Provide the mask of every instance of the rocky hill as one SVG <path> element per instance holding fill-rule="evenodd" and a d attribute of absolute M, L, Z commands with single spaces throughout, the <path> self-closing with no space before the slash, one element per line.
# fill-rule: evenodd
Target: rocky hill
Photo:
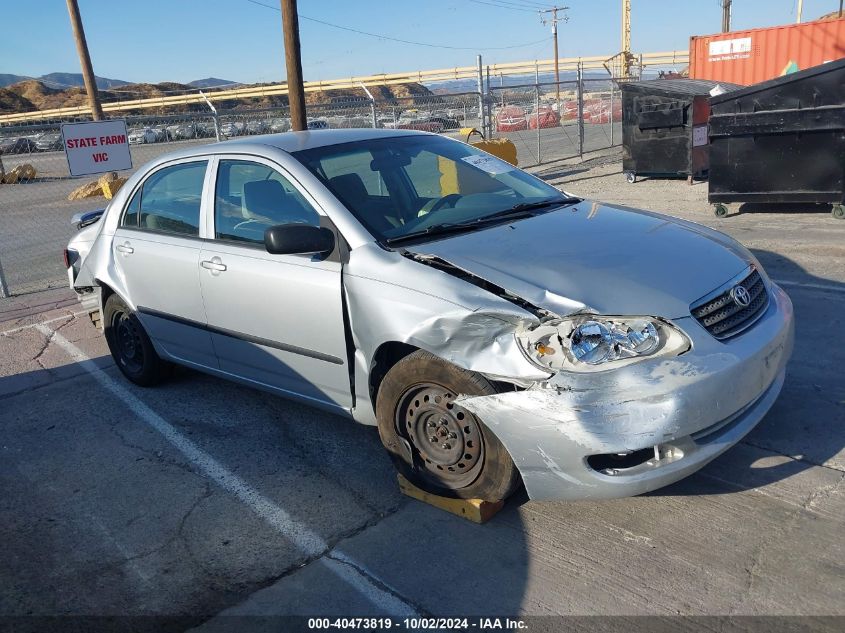
<path fill-rule="evenodd" d="M 4 114 L 87 105 L 87 96 L 83 87 L 61 89 L 49 86 L 39 80 L 31 79 L 16 83 L 0 89 L 0 114 Z M 156 84 L 128 84 L 99 91 L 101 102 L 106 103 L 184 94 L 197 94 L 197 87 L 171 82 L 163 82 Z M 369 87 L 373 97 L 379 102 L 390 103 L 403 98 L 434 95 L 429 89 L 417 82 L 399 85 Z M 287 106 L 288 100 L 284 94 L 244 99 L 230 99 L 214 102 L 218 110 L 242 110 Z M 306 103 L 310 105 L 327 104 L 364 99 L 361 89 L 306 92 Z M 123 114 L 167 114 L 208 109 L 204 104 L 198 104 L 127 110 Z M 254 84 L 258 86 L 273 84 Z"/>

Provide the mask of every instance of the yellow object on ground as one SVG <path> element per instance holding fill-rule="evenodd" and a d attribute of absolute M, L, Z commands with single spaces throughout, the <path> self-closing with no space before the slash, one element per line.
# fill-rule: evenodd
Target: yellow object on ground
<path fill-rule="evenodd" d="M 29 181 L 34 179 L 36 174 L 36 170 L 31 164 L 25 163 L 15 167 L 3 175 L 2 182 L 9 184 L 14 184 L 20 182 Z"/>
<path fill-rule="evenodd" d="M 443 497 L 423 491 L 412 484 L 400 474 L 397 476 L 401 492 L 405 495 L 479 524 L 486 522 L 502 509 L 505 501 L 489 502 L 479 499 L 455 499 Z"/>
<path fill-rule="evenodd" d="M 101 175 L 97 181 L 87 183 L 73 190 L 68 196 L 68 200 L 75 200 L 79 199 L 103 196 L 110 200 L 117 192 L 127 180 L 127 178 L 119 177 L 115 171 Z"/>

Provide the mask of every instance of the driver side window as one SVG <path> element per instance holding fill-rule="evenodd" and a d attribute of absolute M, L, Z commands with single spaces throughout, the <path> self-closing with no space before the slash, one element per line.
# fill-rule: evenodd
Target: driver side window
<path fill-rule="evenodd" d="M 269 227 L 282 224 L 301 223 L 319 226 L 319 215 L 298 191 L 280 173 L 265 165 L 248 161 L 236 160 L 221 160 L 218 169 L 215 192 L 215 239 L 258 244 L 264 244 L 264 232 Z"/>

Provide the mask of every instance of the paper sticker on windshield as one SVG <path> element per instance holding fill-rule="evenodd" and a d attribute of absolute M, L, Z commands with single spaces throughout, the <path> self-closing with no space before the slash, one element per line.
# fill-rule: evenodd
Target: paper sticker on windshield
<path fill-rule="evenodd" d="M 497 158 L 490 156 L 472 155 L 461 158 L 461 160 L 482 170 L 492 175 L 504 173 L 513 170 L 514 166 Z"/>

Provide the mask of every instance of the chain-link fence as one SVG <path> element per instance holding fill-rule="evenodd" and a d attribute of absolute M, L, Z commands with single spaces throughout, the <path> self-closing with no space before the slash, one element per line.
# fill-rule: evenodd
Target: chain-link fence
<path fill-rule="evenodd" d="M 0 160 L 11 184 L 0 184 L 0 297 L 26 293 L 63 285 L 67 280 L 61 253 L 75 230 L 69 222 L 75 213 L 104 207 L 109 202 L 95 191 L 94 197 L 72 199 L 75 190 L 96 180 L 96 176 L 70 177 L 61 134 L 61 122 L 0 127 Z M 481 94 L 473 92 L 401 97 L 380 101 L 370 97 L 310 104 L 307 108 L 308 127 L 312 129 L 373 128 L 409 129 L 456 135 L 461 127 L 482 128 Z M 287 107 L 278 108 L 120 117 L 126 120 L 133 170 L 118 173 L 123 178 L 159 155 L 187 146 L 255 135 L 285 132 L 292 128 Z"/>
<path fill-rule="evenodd" d="M 622 102 L 619 88 L 612 79 L 590 79 L 545 83 L 538 82 L 490 88 L 489 93 L 489 130 L 494 137 L 510 139 L 516 146 L 520 166 L 531 166 L 577 156 L 621 143 Z"/>
<path fill-rule="evenodd" d="M 516 146 L 520 166 L 530 166 L 576 156 L 621 142 L 621 102 L 619 89 L 611 79 L 587 79 L 554 83 L 536 81 L 489 88 L 486 95 L 476 92 L 419 95 L 378 100 L 368 92 L 360 99 L 331 100 L 306 106 L 309 129 L 375 128 L 413 129 L 458 136 L 460 128 L 477 128 L 489 136 L 511 139 Z M 75 213 L 104 207 L 108 201 L 94 190 L 94 197 L 74 198 L 73 192 L 97 178 L 70 176 L 62 142 L 61 122 L 0 127 L 0 160 L 11 184 L 0 184 L 0 296 L 37 291 L 67 283 L 61 253 L 74 230 L 69 221 Z M 205 111 L 125 117 L 134 170 L 161 154 L 194 144 L 289 131 L 291 126 L 287 107 L 265 109 Z M 125 178 L 132 170 L 117 174 Z"/>

